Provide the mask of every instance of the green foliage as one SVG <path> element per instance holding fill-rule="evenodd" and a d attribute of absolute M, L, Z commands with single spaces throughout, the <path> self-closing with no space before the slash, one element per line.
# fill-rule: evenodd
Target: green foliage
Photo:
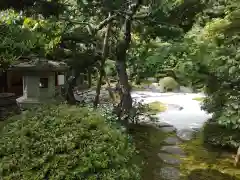
<path fill-rule="evenodd" d="M 1 131 L 0 142 L 0 175 L 2 179 L 85 179 L 122 179 L 126 180 L 139 179 L 139 170 L 136 165 L 132 164 L 131 160 L 135 152 L 134 147 L 128 143 L 128 138 L 124 135 L 120 129 L 117 129 L 107 123 L 103 116 L 98 113 L 88 109 L 72 106 L 60 105 L 58 106 L 47 106 L 25 112 L 22 116 L 15 117 L 15 121 L 9 124 Z"/>
<path fill-rule="evenodd" d="M 239 112 L 240 92 L 239 86 L 240 80 L 240 75 L 238 70 L 240 57 L 239 54 L 240 31 L 239 20 L 240 14 L 238 2 L 234 0 L 228 1 L 219 1 L 210 1 L 205 4 L 205 10 L 196 17 L 196 21 L 193 27 L 185 34 L 183 38 L 177 41 L 169 43 L 165 49 L 156 50 L 154 54 L 149 57 L 149 62 L 159 62 L 152 65 L 156 67 L 165 70 L 170 68 L 174 71 L 179 83 L 184 85 L 191 86 L 196 89 L 203 88 L 208 97 L 204 99 L 203 108 L 206 111 L 213 114 L 213 117 L 220 125 L 229 129 L 240 130 Z"/>
<path fill-rule="evenodd" d="M 229 147 L 234 148 L 238 148 L 240 145 L 240 134 L 239 130 L 234 130 L 231 128 L 226 128 L 225 126 L 219 125 L 219 124 L 215 122 L 216 123 L 207 122 L 209 123 L 206 123 L 203 129 L 203 137 L 205 142 L 216 146 Z"/>
<path fill-rule="evenodd" d="M 64 26 L 60 23 L 53 22 L 52 20 L 46 20 L 42 18 L 33 18 L 24 16 L 24 15 L 13 10 L 0 11 L 1 16 L 0 23 L 0 31 L 1 29 L 0 37 L 2 40 L 0 44 L 0 66 L 6 68 L 9 64 L 13 63 L 23 56 L 28 56 L 33 54 L 37 54 L 39 56 L 46 56 L 52 53 L 56 47 L 60 42 L 61 38 L 61 34 L 63 30 Z"/>
<path fill-rule="evenodd" d="M 173 91 L 178 89 L 179 87 L 179 85 L 175 79 L 171 77 L 165 77 L 161 79 L 160 78 L 159 85 L 159 86 L 163 88 L 163 90 L 168 91 Z"/>

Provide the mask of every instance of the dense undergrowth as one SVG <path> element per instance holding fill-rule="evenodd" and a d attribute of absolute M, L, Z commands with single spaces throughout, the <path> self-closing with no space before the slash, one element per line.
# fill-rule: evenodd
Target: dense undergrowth
<path fill-rule="evenodd" d="M 119 128 L 109 124 L 107 120 L 98 112 L 94 112 L 86 108 L 81 108 L 74 106 L 61 105 L 59 106 L 47 106 L 25 112 L 20 116 L 13 117 L 15 120 L 6 125 L 1 131 L 0 142 L 0 175 L 2 179 L 52 179 L 56 180 L 61 179 L 110 179 L 130 179 L 139 179 L 139 168 L 131 161 L 136 152 L 134 146 L 130 144 L 128 136 Z"/>

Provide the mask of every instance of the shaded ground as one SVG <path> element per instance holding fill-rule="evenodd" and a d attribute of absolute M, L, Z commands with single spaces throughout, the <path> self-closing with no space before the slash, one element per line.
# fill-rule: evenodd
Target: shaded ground
<path fill-rule="evenodd" d="M 196 180 L 194 179 L 201 180 L 206 180 L 204 179 L 213 180 L 236 180 L 240 179 L 240 169 L 235 167 L 234 166 L 233 164 L 234 160 L 232 156 L 233 154 L 229 152 L 225 152 L 220 149 L 211 147 L 204 145 L 202 139 L 202 135 L 199 133 L 196 138 L 196 139 L 185 143 L 180 146 L 184 149 L 183 150 L 188 154 L 184 159 L 183 157 L 183 161 L 181 165 L 181 171 L 187 180 Z"/>
<path fill-rule="evenodd" d="M 129 133 L 132 135 L 134 144 L 135 144 L 138 151 L 139 151 L 139 155 L 137 158 L 138 163 L 139 161 L 139 165 L 142 161 L 144 162 L 142 170 L 142 180 L 160 180 L 159 174 L 156 172 L 163 166 L 163 162 L 159 160 L 158 154 L 162 144 L 161 144 L 165 138 L 168 134 L 162 132 L 150 126 L 144 125 L 135 125 L 131 124 L 129 128 Z"/>
<path fill-rule="evenodd" d="M 196 169 L 194 170 L 184 179 L 189 180 L 238 180 L 240 179 L 234 176 L 228 175 L 230 174 L 225 174 L 216 169 Z"/>

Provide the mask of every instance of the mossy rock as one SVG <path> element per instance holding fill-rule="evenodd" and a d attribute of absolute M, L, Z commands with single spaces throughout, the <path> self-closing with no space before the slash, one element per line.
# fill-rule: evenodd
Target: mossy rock
<path fill-rule="evenodd" d="M 163 87 L 161 88 L 165 91 L 174 91 L 179 90 L 179 86 L 180 87 L 178 83 L 174 78 L 170 77 L 165 77 L 161 79 L 160 79 L 159 83 L 160 87 Z"/>
<path fill-rule="evenodd" d="M 150 112 L 153 113 L 158 113 L 163 112 L 167 109 L 166 105 L 160 102 L 156 101 L 148 104 L 149 106 Z"/>

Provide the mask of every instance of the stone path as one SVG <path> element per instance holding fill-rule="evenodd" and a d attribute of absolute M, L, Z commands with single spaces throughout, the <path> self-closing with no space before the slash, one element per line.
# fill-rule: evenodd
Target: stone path
<path fill-rule="evenodd" d="M 182 150 L 180 146 L 179 146 L 183 141 L 190 140 L 194 137 L 193 134 L 190 135 L 183 132 L 181 133 L 175 133 L 175 135 L 168 136 L 163 142 L 164 143 L 162 147 L 159 151 L 158 155 L 159 159 L 163 162 L 164 166 L 159 170 L 159 175 L 162 179 L 163 180 L 180 180 L 180 170 L 179 168 L 182 161 L 181 158 L 186 156 L 186 153 Z M 163 130 L 161 129 L 163 128 L 169 128 L 171 127 L 163 127 L 159 129 Z M 172 128 L 175 129 L 173 126 Z"/>
<path fill-rule="evenodd" d="M 158 120 L 153 124 L 156 126 L 162 131 L 171 135 L 164 140 L 164 144 L 161 149 L 159 149 L 158 157 L 164 164 L 162 168 L 157 172 L 162 179 L 163 180 L 180 180 L 180 172 L 179 168 L 181 163 L 181 157 L 185 157 L 186 153 L 180 148 L 180 144 L 185 141 L 189 141 L 193 139 L 197 130 L 212 116 L 201 110 L 201 103 L 197 101 L 193 100 L 193 98 L 205 96 L 203 94 L 191 93 L 166 93 L 146 92 L 138 92 L 140 91 L 132 93 L 133 98 L 138 101 L 142 101 L 147 104 L 153 102 L 158 101 L 167 105 L 167 109 L 165 112 L 159 113 L 154 117 Z"/>
<path fill-rule="evenodd" d="M 143 120 L 143 123 L 157 127 L 159 130 L 169 134 L 163 141 L 163 145 L 162 146 L 159 150 L 158 156 L 159 160 L 163 162 L 163 166 L 157 173 L 156 171 L 158 177 L 161 177 L 161 180 L 179 180 L 181 179 L 180 174 L 180 168 L 179 170 L 182 161 L 181 159 L 182 157 L 186 157 L 187 155 L 180 146 L 183 142 L 192 140 L 196 131 L 196 130 L 187 129 L 177 130 L 176 128 L 169 124 L 165 123 L 161 123 L 151 122 L 146 116 L 145 119 L 145 123 Z"/>

